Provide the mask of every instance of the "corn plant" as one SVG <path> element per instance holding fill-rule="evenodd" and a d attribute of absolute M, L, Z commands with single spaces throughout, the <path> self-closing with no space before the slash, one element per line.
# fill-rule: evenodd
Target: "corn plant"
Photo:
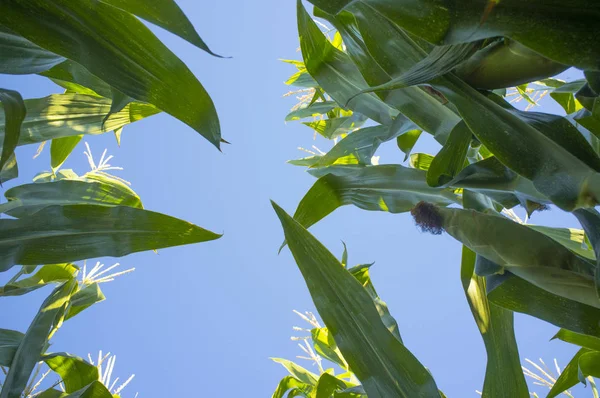
<path fill-rule="evenodd" d="M 218 148 L 223 140 L 215 107 L 208 93 L 184 63 L 152 33 L 142 20 L 160 27 L 215 56 L 173 0 L 32 0 L 7 0 L 0 3 L 0 73 L 12 75 L 38 75 L 50 79 L 64 92 L 27 100 L 14 90 L 0 88 L 0 185 L 19 177 L 15 149 L 20 145 L 39 144 L 38 154 L 49 141 L 52 170 L 38 174 L 33 182 L 13 186 L 3 192 L 7 202 L 0 204 L 0 272 L 13 271 L 14 275 L 0 290 L 0 296 L 19 296 L 49 285 L 55 286 L 25 333 L 0 328 L 0 365 L 5 373 L 0 391 L 0 398 L 41 397 L 117 397 L 122 389 L 109 382 L 115 359 L 109 361 L 110 373 L 102 373 L 97 365 L 66 353 L 49 352 L 50 340 L 63 323 L 104 298 L 99 285 L 127 272 L 114 272 L 114 266 L 105 269 L 101 264 L 86 269 L 85 260 L 105 256 L 120 257 L 132 253 L 214 240 L 221 236 L 185 221 L 145 209 L 127 181 L 111 173 L 119 169 L 109 164 L 111 157 L 104 153 L 96 163 L 88 145 L 86 154 L 92 170 L 82 175 L 61 167 L 84 137 L 113 132 L 119 144 L 124 126 L 164 111 L 185 123 Z M 42 392 L 34 374 L 42 362 L 57 374 L 62 390 L 50 387 Z M 84 260 L 83 268 L 75 263 Z"/>
<path fill-rule="evenodd" d="M 298 0 L 297 17 L 302 61 L 288 61 L 297 71 L 287 83 L 297 87 L 298 104 L 285 120 L 298 120 L 333 143 L 327 152 L 315 147 L 309 156 L 289 162 L 304 167 L 318 180 L 300 202 L 292 218 L 275 204 L 288 243 L 319 313 L 351 371 L 357 377 L 368 397 L 444 397 L 433 377 L 382 320 L 376 299 L 306 230 L 341 206 L 353 205 L 365 210 L 395 213 L 411 212 L 420 229 L 435 234 L 447 233 L 462 244 L 461 283 L 485 345 L 488 361 L 482 392 L 483 397 L 529 397 L 529 393 L 521 367 L 513 325 L 513 312 L 524 313 L 560 327 L 557 338 L 583 347 L 555 381 L 547 397 L 553 397 L 600 374 L 597 340 L 600 336 L 600 214 L 594 209 L 600 202 L 600 53 L 590 37 L 600 32 L 595 20 L 600 14 L 600 5 L 577 0 L 566 3 L 553 1 L 477 0 L 454 2 L 440 0 L 394 1 L 377 0 L 341 1 L 309 0 L 315 7 L 312 16 Z M 553 206 L 575 215 L 581 225 L 562 229 L 530 224 L 534 213 Z M 381 164 L 375 153 L 380 145 L 394 140 L 409 165 Z M 436 155 L 412 152 L 421 135 L 430 134 L 442 147 Z M 537 103 L 548 96 L 564 109 L 566 116 L 536 112 Z M 554 77 L 572 66 L 583 71 L 583 79 L 567 82 Z M 341 386 L 324 395 L 303 391 L 303 396 L 348 396 Z M 517 207 L 525 208 L 525 222 L 515 215 Z M 516 104 L 521 100 L 527 103 L 526 110 Z"/>

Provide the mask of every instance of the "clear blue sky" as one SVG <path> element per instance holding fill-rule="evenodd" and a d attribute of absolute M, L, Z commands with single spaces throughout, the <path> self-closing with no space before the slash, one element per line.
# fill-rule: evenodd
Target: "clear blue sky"
<path fill-rule="evenodd" d="M 302 124 L 282 122 L 294 101 L 281 96 L 290 89 L 282 84 L 294 70 L 278 58 L 299 59 L 294 0 L 263 0 L 259 2 L 178 0 L 211 49 L 233 59 L 217 59 L 160 30 L 158 35 L 186 62 L 210 92 L 219 112 L 224 138 L 231 142 L 220 154 L 197 133 L 164 113 L 125 128 L 120 149 L 111 134 L 86 138 L 97 158 L 105 147 L 115 157 L 111 163 L 125 168 L 119 175 L 132 182 L 146 208 L 176 216 L 225 235 L 222 239 L 204 244 L 133 255 L 118 260 L 126 267 L 136 267 L 137 271 L 103 287 L 107 300 L 66 323 L 54 339 L 53 351 L 65 351 L 85 357 L 88 352 L 109 351 L 118 355 L 115 373 L 123 379 L 135 372 L 137 376 L 122 396 L 132 398 L 137 390 L 143 398 L 248 396 L 269 398 L 285 369 L 267 359 L 272 356 L 292 359 L 302 353 L 290 338 L 293 326 L 302 324 L 292 310 L 306 311 L 314 308 L 300 274 L 287 250 L 277 255 L 283 234 L 268 199 L 274 199 L 290 213 L 315 180 L 301 169 L 284 163 L 303 154 L 295 148 L 316 145 L 326 151 L 330 146 L 324 141 L 312 142 L 312 132 Z M 450 397 L 476 397 L 475 389 L 481 389 L 485 370 L 485 350 L 463 294 L 459 277 L 460 245 L 448 236 L 432 236 L 418 233 L 409 215 L 368 212 L 344 206 L 311 230 L 333 252 L 341 255 L 343 239 L 348 245 L 351 264 L 377 261 L 372 273 L 377 289 L 397 319 L 405 343 L 433 373 L 440 387 Z M 517 333 L 522 358 L 544 358 L 548 364 L 556 357 L 563 367 L 577 349 L 561 342 L 548 342 L 557 329 L 549 324 L 517 315 Z M 49 289 L 20 298 L 0 299 L 0 327 L 25 330 Z M 41 97 L 61 90 L 41 77 L 0 76 L 0 87 L 18 89 L 27 98 Z M 49 169 L 48 147 L 38 159 L 32 160 L 36 147 L 19 148 L 20 183 L 29 182 L 38 171 Z M 577 225 L 572 217 L 555 209 L 532 220 L 551 225 Z M 82 174 L 89 170 L 81 144 L 64 166 Z M 381 163 L 400 163 L 403 158 L 393 142 L 381 148 Z M 437 150 L 432 140 L 425 139 L 416 149 L 431 153 Z"/>

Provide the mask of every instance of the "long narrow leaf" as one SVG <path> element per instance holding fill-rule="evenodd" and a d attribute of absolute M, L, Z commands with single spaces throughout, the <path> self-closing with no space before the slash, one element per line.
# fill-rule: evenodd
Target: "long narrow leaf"
<path fill-rule="evenodd" d="M 26 114 L 26 108 L 20 93 L 12 90 L 0 89 L 0 101 L 2 104 L 4 115 L 4 135 L 2 145 L 2 150 L 0 158 L 0 171 L 9 162 L 10 158 L 14 155 L 14 151 L 18 143 L 21 132 L 21 126 Z"/>
<path fill-rule="evenodd" d="M 388 330 L 382 322 L 370 296 L 359 283 L 322 244 L 278 206 L 273 204 L 282 224 L 291 251 L 304 277 L 318 311 L 352 370 L 361 381 L 369 397 L 439 397 L 438 389 L 430 373 Z"/>
<path fill-rule="evenodd" d="M 43 72 L 64 61 L 65 58 L 45 50 L 7 28 L 0 25 L 0 73 L 7 74 L 30 74 Z"/>
<path fill-rule="evenodd" d="M 120 257 L 131 253 L 213 240 L 221 236 L 184 221 L 158 213 L 124 206 L 110 207 L 91 205 L 68 205 L 66 206 L 51 206 L 22 219 L 0 219 L 0 270 L 4 271 L 16 264 L 26 265 L 59 263 L 103 256 Z"/>

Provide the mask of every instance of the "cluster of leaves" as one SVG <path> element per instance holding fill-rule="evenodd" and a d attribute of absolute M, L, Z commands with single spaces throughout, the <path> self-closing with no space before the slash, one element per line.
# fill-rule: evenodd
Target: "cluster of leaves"
<path fill-rule="evenodd" d="M 314 118 L 305 124 L 335 144 L 329 151 L 290 162 L 307 168 L 318 180 L 300 202 L 293 218 L 274 205 L 285 232 L 286 241 L 303 275 L 317 309 L 344 360 L 344 369 L 357 377 L 362 386 L 348 385 L 343 376 L 337 376 L 331 390 L 321 393 L 315 380 L 311 384 L 292 373 L 279 388 L 293 387 L 291 396 L 443 397 L 429 371 L 409 352 L 393 329 L 369 287 L 342 264 L 306 230 L 343 205 L 353 205 L 369 211 L 411 212 L 421 229 L 437 234 L 445 232 L 463 244 L 461 283 L 484 342 L 488 361 L 482 392 L 484 397 L 529 397 L 520 363 L 513 325 L 514 311 L 530 315 L 562 328 L 557 337 L 583 347 L 548 395 L 554 397 L 589 376 L 600 376 L 597 340 L 600 336 L 600 214 L 593 208 L 600 203 L 600 53 L 589 35 L 600 32 L 595 20 L 600 14 L 600 5 L 574 0 L 568 4 L 538 0 L 467 1 L 462 4 L 432 0 L 407 1 L 363 0 L 309 0 L 314 6 L 314 16 L 328 21 L 337 31 L 331 40 L 298 0 L 298 28 L 303 61 L 294 61 L 298 71 L 288 83 L 302 88 L 301 104 L 286 119 Z M 513 208 L 522 206 L 529 216 L 552 205 L 575 215 L 582 226 L 569 229 L 529 225 L 516 217 Z M 548 94 L 565 109 L 566 116 L 519 110 L 510 103 L 510 90 L 533 104 L 538 89 Z M 376 150 L 383 142 L 395 140 L 410 166 L 374 162 Z M 410 153 L 423 132 L 432 136 L 442 147 L 436 155 Z M 568 83 L 551 77 L 571 67 L 582 69 L 586 78 Z"/>
<path fill-rule="evenodd" d="M 52 172 L 38 174 L 33 183 L 16 186 L 4 192 L 7 202 L 0 206 L 0 273 L 21 267 L 5 286 L 0 288 L 0 296 L 19 296 L 48 285 L 55 286 L 25 333 L 0 329 L 0 365 L 6 373 L 0 392 L 0 398 L 16 398 L 24 396 L 53 397 L 117 397 L 120 390 L 108 385 L 108 377 L 90 362 L 66 353 L 48 353 L 50 339 L 63 323 L 104 298 L 98 284 L 111 278 L 97 266 L 79 279 L 81 272 L 75 261 L 106 256 L 120 257 L 131 253 L 213 240 L 219 235 L 182 220 L 144 209 L 138 195 L 122 180 L 107 173 L 111 168 L 104 155 L 97 166 L 88 153 L 92 171 L 81 176 L 60 167 L 85 135 L 94 135 L 114 131 L 118 141 L 124 126 L 164 111 L 187 124 L 219 149 L 221 141 L 219 122 L 213 102 L 201 84 L 183 62 L 168 49 L 140 19 L 162 27 L 212 54 L 174 0 L 51 0 L 11 0 L 0 3 L 0 74 L 35 74 L 46 77 L 65 90 L 63 94 L 53 94 L 44 98 L 23 100 L 18 92 L 0 88 L 2 107 L 0 118 L 0 184 L 18 177 L 15 150 L 19 145 L 50 143 Z M 32 372 L 42 362 L 58 375 L 63 392 L 52 387 L 33 395 Z"/>

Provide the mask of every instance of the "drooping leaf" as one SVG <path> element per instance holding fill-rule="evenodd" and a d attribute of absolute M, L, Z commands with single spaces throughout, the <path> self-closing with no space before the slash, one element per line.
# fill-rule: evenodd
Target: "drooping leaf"
<path fill-rule="evenodd" d="M 84 388 L 95 381 L 98 381 L 100 377 L 98 368 L 82 359 L 66 353 L 45 354 L 42 358 L 45 363 L 55 372 L 59 375 L 64 385 L 66 393 L 71 393 Z"/>
<path fill-rule="evenodd" d="M 318 312 L 333 336 L 353 372 L 361 382 L 370 398 L 387 397 L 435 397 L 440 395 L 431 375 L 399 340 L 392 335 L 382 322 L 370 295 L 350 273 L 344 269 L 336 258 L 304 228 L 275 204 L 273 204 L 282 224 L 291 251 L 304 277 Z"/>
<path fill-rule="evenodd" d="M 444 231 L 481 256 L 505 268 L 514 274 L 551 293 L 598 308 L 600 308 L 600 300 L 597 296 L 594 281 L 595 264 L 577 255 L 554 240 L 539 232 L 499 215 L 481 213 L 476 211 L 442 207 L 421 203 L 412 210 L 416 221 L 423 229 L 439 233 Z"/>
<path fill-rule="evenodd" d="M 600 213 L 594 209 L 579 209 L 573 213 L 582 226 L 590 242 L 596 256 L 594 275 L 595 286 L 597 294 L 600 300 Z"/>
<path fill-rule="evenodd" d="M 0 4 L 0 23 L 13 30 L 34 43 L 48 50 L 77 62 L 113 87 L 135 99 L 152 104 L 184 122 L 201 134 L 215 146 L 219 147 L 221 137 L 219 123 L 214 104 L 204 88 L 191 72 L 144 24 L 131 14 L 104 3 L 88 0 L 73 2 L 69 0 L 60 0 L 49 2 L 42 0 L 11 0 Z"/>
<path fill-rule="evenodd" d="M 0 329 L 0 366 L 10 367 L 15 354 L 24 336 L 24 334 L 20 332 L 12 330 L 4 329 Z"/>
<path fill-rule="evenodd" d="M 42 266 L 35 274 L 30 277 L 18 280 L 14 282 L 8 283 L 4 286 L 0 288 L 0 296 L 17 296 L 25 294 L 38 289 L 52 283 L 64 282 L 74 278 L 78 268 L 72 264 L 67 263 L 65 264 L 54 264 Z"/>
<path fill-rule="evenodd" d="M 95 381 L 81 389 L 69 394 L 64 395 L 59 398 L 115 398 L 103 384 L 99 381 Z"/>
<path fill-rule="evenodd" d="M 0 212 L 5 212 L 13 217 L 22 218 L 49 206 L 86 204 L 102 206 L 126 206 L 138 208 L 143 208 L 140 198 L 137 194 L 124 184 L 112 181 L 107 178 L 101 178 L 100 180 L 63 180 L 52 182 L 27 184 L 14 187 L 4 193 L 9 202 L 0 205 Z"/>
<path fill-rule="evenodd" d="M 528 227 L 533 229 L 546 235 L 575 253 L 590 260 L 595 261 L 596 257 L 594 251 L 584 246 L 585 234 L 583 230 L 572 228 L 560 228 L 541 226 L 539 225 L 527 224 Z"/>
<path fill-rule="evenodd" d="M 48 298 L 43 303 L 39 311 L 32 322 L 24 336 L 15 354 L 2 388 L 0 391 L 0 398 L 20 398 L 24 390 L 34 368 L 40 360 L 49 338 L 52 330 L 61 320 L 64 315 L 70 297 L 76 285 L 76 280 L 71 280 L 56 288 Z"/>
<path fill-rule="evenodd" d="M 338 365 L 343 368 L 347 368 L 347 365 L 333 337 L 329 332 L 327 328 L 323 327 L 324 328 L 315 328 L 311 330 L 311 336 L 314 348 L 317 353 L 324 358 Z"/>
<path fill-rule="evenodd" d="M 4 134 L 2 142 L 2 151 L 0 157 L 0 169 L 1 171 L 14 155 L 14 151 L 18 144 L 21 131 L 21 125 L 26 115 L 26 108 L 20 93 L 10 90 L 0 88 L 0 101 L 2 105 L 4 116 L 4 125 L 2 130 Z"/>
<path fill-rule="evenodd" d="M 337 391 L 343 390 L 349 387 L 351 384 L 328 373 L 323 373 L 320 377 L 317 384 L 315 398 L 329 398 Z"/>
<path fill-rule="evenodd" d="M 341 206 L 352 204 L 364 210 L 385 211 L 393 213 L 397 213 L 409 211 L 420 201 L 426 200 L 444 206 L 453 203 L 458 200 L 455 194 L 449 190 L 429 187 L 425 180 L 425 173 L 420 170 L 407 168 L 399 165 L 382 165 L 362 168 L 353 168 L 344 169 L 343 175 L 328 174 L 318 180 L 302 199 L 294 216 L 295 220 L 307 228 L 320 220 Z M 336 165 L 323 169 L 331 173 L 336 173 Z"/>
<path fill-rule="evenodd" d="M 355 113 L 350 116 L 344 117 L 339 117 L 328 119 L 318 120 L 310 122 L 303 122 L 301 123 L 311 128 L 324 137 L 328 139 L 333 139 L 359 128 L 365 123 L 366 117 L 357 113 Z"/>
<path fill-rule="evenodd" d="M 31 74 L 43 72 L 64 61 L 65 58 L 50 52 L 32 43 L 4 26 L 0 25 L 0 73 L 5 74 Z"/>
<path fill-rule="evenodd" d="M 78 135 L 76 136 L 72 136 L 53 139 L 51 143 L 50 154 L 51 152 L 51 167 L 54 169 L 58 169 L 66 160 L 81 140 L 83 137 L 83 135 Z"/>
<path fill-rule="evenodd" d="M 214 54 L 198 34 L 192 24 L 174 0 L 161 0 L 150 2 L 143 0 L 100 0 L 103 2 L 127 11 L 176 35 L 214 56 L 221 57 L 220 55 Z"/>
<path fill-rule="evenodd" d="M 67 262 L 103 256 L 120 257 L 131 253 L 213 240 L 222 236 L 184 221 L 155 212 L 124 206 L 109 207 L 94 205 L 71 205 L 59 206 L 53 205 L 22 219 L 0 219 L 0 270 L 4 271 L 16 264 L 24 265 Z"/>
<path fill-rule="evenodd" d="M 405 154 L 404 161 L 408 159 L 422 132 L 421 130 L 413 129 L 415 130 L 410 130 L 403 134 L 397 137 L 397 144 L 399 149 Z"/>
<path fill-rule="evenodd" d="M 101 134 L 121 127 L 128 124 L 159 113 L 159 110 L 151 105 L 138 103 L 131 103 L 120 112 L 111 116 L 102 127 L 102 121 L 110 110 L 111 100 L 99 97 L 76 94 L 55 94 L 41 99 L 25 100 L 27 114 L 21 127 L 21 133 L 18 145 L 38 143 L 58 138 L 76 136 L 83 134 Z M 0 115 L 0 135 L 4 140 L 3 133 L 7 121 Z"/>

